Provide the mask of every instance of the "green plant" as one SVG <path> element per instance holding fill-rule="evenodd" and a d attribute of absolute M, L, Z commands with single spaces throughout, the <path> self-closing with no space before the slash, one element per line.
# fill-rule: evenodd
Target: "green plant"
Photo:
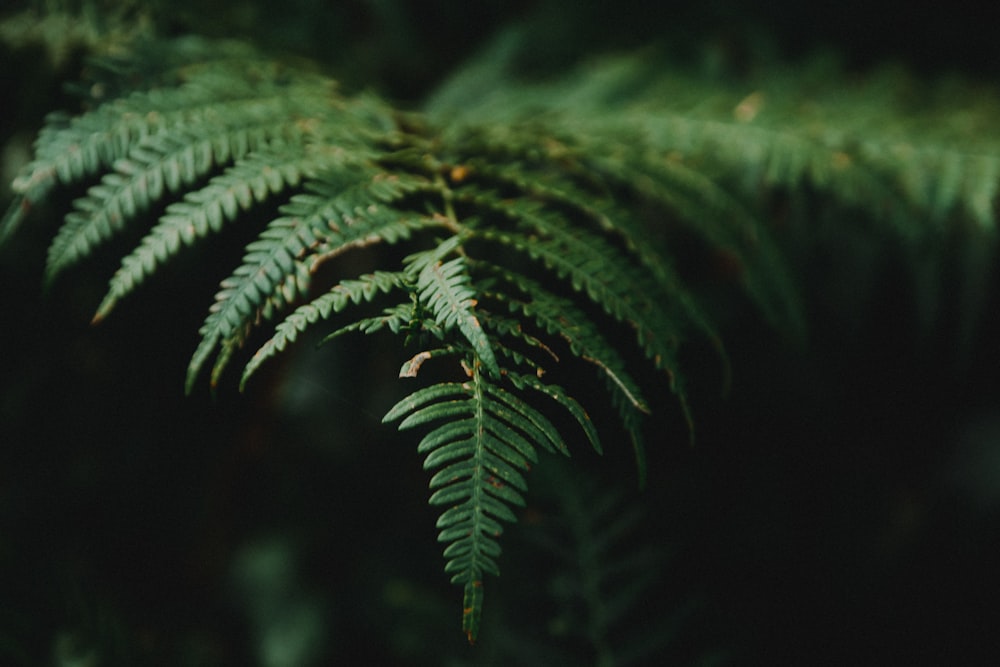
<path fill-rule="evenodd" d="M 515 522 L 538 451 L 570 453 L 563 410 L 595 450 L 602 448 L 580 392 L 557 383 L 567 359 L 593 369 L 635 452 L 640 478 L 644 478 L 643 418 L 661 384 L 668 386 L 691 424 L 679 345 L 693 335 L 712 342 L 725 366 L 712 268 L 722 266 L 775 328 L 798 340 L 805 332 L 794 262 L 774 222 L 777 197 L 788 210 L 811 212 L 817 198 L 828 211 L 849 211 L 920 244 L 958 223 L 992 231 L 1000 165 L 1000 146 L 959 132 L 926 132 L 954 109 L 948 104 L 895 108 L 891 127 L 881 121 L 900 93 L 888 75 L 855 92 L 830 83 L 829 69 L 799 71 L 737 88 L 659 72 L 637 56 L 603 61 L 560 82 L 530 85 L 510 79 L 495 52 L 441 90 L 420 113 L 401 112 L 372 95 L 343 95 L 332 81 L 305 65 L 275 61 L 242 44 L 188 39 L 138 44 L 127 56 L 95 62 L 84 113 L 51 115 L 38 139 L 34 159 L 13 183 L 17 197 L 0 230 L 2 242 L 60 186 L 87 185 L 50 246 L 45 276 L 49 283 L 106 244 L 134 240 L 93 319 L 99 322 L 174 256 L 233 225 L 260 225 L 240 264 L 221 282 L 186 374 L 189 393 L 208 366 L 213 388 L 258 327 L 283 315 L 264 344 L 246 361 L 240 385 L 312 326 L 330 322 L 332 338 L 350 332 L 392 332 L 409 351 L 399 376 L 434 378 L 388 409 L 385 420 L 425 431 L 417 447 L 432 475 L 430 502 L 443 508 L 437 525 L 449 575 L 464 591 L 462 626 L 471 641 L 479 635 L 485 575 L 497 575 L 503 522 Z M 350 252 L 386 245 L 377 270 L 316 285 L 320 268 Z M 968 124 L 985 122 L 989 99 L 967 114 Z"/>

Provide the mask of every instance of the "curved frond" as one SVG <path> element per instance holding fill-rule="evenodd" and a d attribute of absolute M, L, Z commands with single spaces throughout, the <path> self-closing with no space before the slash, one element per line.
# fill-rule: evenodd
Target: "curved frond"
<path fill-rule="evenodd" d="M 563 222 L 525 206 L 515 205 L 509 207 L 531 226 L 528 234 L 490 229 L 477 232 L 482 238 L 513 248 L 542 263 L 557 276 L 568 281 L 574 289 L 584 293 L 610 316 L 634 329 L 638 342 L 655 366 L 673 377 L 677 370 L 676 354 L 683 328 L 692 318 L 684 315 L 671 313 L 668 309 L 685 309 L 694 305 L 680 295 L 671 301 L 657 299 L 658 286 L 635 271 L 635 267 L 621 260 L 604 240 L 580 230 L 569 231 Z M 704 321 L 699 314 L 695 321 Z"/>
<path fill-rule="evenodd" d="M 312 274 L 320 263 L 349 249 L 382 242 L 394 242 L 408 237 L 413 229 L 430 225 L 429 220 L 394 209 L 390 203 L 423 184 L 423 179 L 400 176 L 386 177 L 371 167 L 353 166 L 349 168 L 332 169 L 307 184 L 308 194 L 297 195 L 282 210 L 284 215 L 274 220 L 248 247 L 242 264 L 222 283 L 215 302 L 200 331 L 202 339 L 189 364 L 186 386 L 189 392 L 202 367 L 214 351 L 219 351 L 212 373 L 213 385 L 225 367 L 232 352 L 241 346 L 250 327 L 260 319 L 269 319 L 276 308 L 289 303 L 307 291 Z"/>
<path fill-rule="evenodd" d="M 739 262 L 740 281 L 763 313 L 776 327 L 797 337 L 803 337 L 805 329 L 803 306 L 786 261 L 750 208 L 705 174 L 675 158 L 652 155 L 630 155 L 623 159 L 615 160 L 599 157 L 592 158 L 595 169 L 611 182 L 618 181 L 651 202 L 655 202 L 676 216 L 679 223 L 691 228 L 714 248 L 735 254 Z M 679 285 L 683 282 L 676 276 L 662 273 L 656 277 L 661 285 Z M 695 317 L 707 332 L 710 328 L 702 315 L 695 313 Z M 644 262 L 650 267 L 662 267 L 663 263 L 653 260 Z"/>
<path fill-rule="evenodd" d="M 225 223 L 238 219 L 240 215 L 275 195 L 299 184 L 302 178 L 314 176 L 316 171 L 329 163 L 330 158 L 325 151 L 320 154 L 298 144 L 280 145 L 285 142 L 272 141 L 265 147 L 250 154 L 211 179 L 205 187 L 187 192 L 183 201 L 170 204 L 164 214 L 136 248 L 122 260 L 122 265 L 111 279 L 108 292 L 95 315 L 96 322 L 108 315 L 117 302 L 133 291 L 149 276 L 184 247 L 192 245 L 212 233 L 220 233 Z"/>
<path fill-rule="evenodd" d="M 41 200 L 58 184 L 80 182 L 109 168 L 147 138 L 210 123 L 224 124 L 255 119 L 262 121 L 293 117 L 311 117 L 323 105 L 327 105 L 332 91 L 329 81 L 316 76 L 296 77 L 293 83 L 283 81 L 274 63 L 263 60 L 251 50 L 230 43 L 197 53 L 238 50 L 241 56 L 232 53 L 222 61 L 203 61 L 195 67 L 185 58 L 173 63 L 173 77 L 162 71 L 154 78 L 176 79 L 175 87 L 168 89 L 151 88 L 108 101 L 91 111 L 75 116 L 60 112 L 49 115 L 35 145 L 35 158 L 15 178 L 11 188 L 29 203 Z"/>
<path fill-rule="evenodd" d="M 589 416 L 582 406 L 560 386 L 543 382 L 537 376 L 508 372 L 506 376 L 516 388 L 521 389 L 528 387 L 549 397 L 568 411 L 581 427 L 591 445 L 598 454 L 603 452 L 597 432 Z M 566 449 L 563 454 L 569 454 Z"/>
<path fill-rule="evenodd" d="M 217 137 L 195 137 L 174 133 L 148 138 L 130 150 L 127 158 L 115 162 L 115 171 L 103 177 L 101 183 L 90 188 L 87 196 L 74 202 L 75 211 L 69 214 L 50 247 L 46 272 L 49 281 L 87 255 L 98 245 L 108 240 L 167 194 L 172 194 L 189 187 L 232 154 L 237 159 L 246 151 L 262 149 L 266 144 L 271 128 L 260 128 L 256 131 L 240 130 Z"/>
<path fill-rule="evenodd" d="M 494 384 L 478 363 L 473 362 L 469 382 L 434 385 L 418 390 L 392 407 L 383 419 L 387 422 L 400 420 L 399 430 L 443 422 L 428 432 L 421 441 L 417 451 L 426 454 L 424 469 L 441 468 L 432 478 L 430 503 L 447 507 L 438 520 L 439 541 L 445 543 L 446 572 L 452 574 L 452 582 L 463 586 L 465 602 L 463 629 L 471 641 L 475 641 L 480 629 L 483 598 L 483 579 L 486 574 L 499 575 L 497 559 L 501 552 L 497 540 L 504 530 L 500 521 L 515 522 L 517 518 L 510 506 L 524 506 L 525 475 L 537 458 L 537 449 L 567 451 L 552 423 L 516 396 Z"/>
<path fill-rule="evenodd" d="M 298 335 L 317 322 L 326 319 L 351 305 L 373 300 L 377 296 L 402 287 L 404 283 L 404 273 L 379 272 L 362 276 L 357 279 L 341 281 L 324 294 L 309 302 L 300 306 L 277 325 L 274 334 L 253 356 L 244 369 L 240 385 L 242 390 L 251 376 L 267 360 L 283 350 L 297 339 Z"/>
<path fill-rule="evenodd" d="M 125 156 L 113 162 L 114 172 L 104 176 L 100 184 L 89 189 L 88 196 L 74 202 L 75 211 L 68 215 L 50 249 L 47 273 L 51 278 L 121 230 L 131 220 L 167 195 L 192 186 L 200 178 L 221 166 L 240 159 L 252 152 L 266 152 L 273 141 L 281 142 L 302 134 L 301 113 L 311 109 L 291 105 L 283 95 L 271 99 L 243 100 L 235 112 L 213 109 L 185 119 L 182 129 L 169 129 L 143 138 L 131 146 Z M 225 122 L 216 121 L 217 115 L 226 118 Z"/>

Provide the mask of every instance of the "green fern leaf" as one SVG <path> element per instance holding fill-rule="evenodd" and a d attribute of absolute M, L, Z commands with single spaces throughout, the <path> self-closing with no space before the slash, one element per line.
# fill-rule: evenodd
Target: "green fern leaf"
<path fill-rule="evenodd" d="M 435 224 L 433 220 L 414 216 L 392 208 L 391 202 L 422 185 L 423 179 L 404 175 L 388 177 L 369 169 L 354 166 L 330 170 L 307 186 L 316 194 L 297 195 L 282 210 L 284 215 L 274 220 L 248 247 L 242 263 L 222 284 L 215 302 L 200 331 L 202 339 L 189 364 L 186 387 L 190 391 L 202 367 L 215 350 L 220 349 L 211 376 L 214 385 L 234 350 L 241 346 L 250 327 L 259 320 L 271 317 L 275 308 L 291 302 L 308 289 L 312 273 L 320 263 L 349 249 L 382 242 L 392 243 L 408 237 L 412 229 Z"/>
<path fill-rule="evenodd" d="M 537 149 L 527 149 L 531 157 L 518 153 L 508 155 L 513 149 L 505 144 L 500 150 L 505 162 L 501 168 L 480 158 L 470 161 L 475 176 L 505 190 L 513 187 L 532 203 L 520 204 L 527 211 L 542 201 L 544 208 L 520 222 L 542 233 L 547 227 L 536 224 L 558 212 L 574 232 L 582 226 L 607 237 L 608 241 L 622 246 L 628 256 L 622 262 L 636 262 L 649 274 L 650 285 L 643 289 L 658 288 L 666 302 L 679 304 L 681 313 L 676 320 L 688 322 L 714 342 L 725 362 L 725 355 L 713 325 L 667 260 L 671 249 L 657 246 L 653 240 L 659 235 L 631 209 L 616 202 L 609 194 L 617 188 L 626 190 L 637 189 L 634 184 L 621 182 L 617 177 L 595 168 L 594 158 L 564 144 L 560 144 L 549 154 L 539 157 Z M 753 238 L 755 254 L 770 251 L 758 264 L 769 268 L 766 276 L 785 278 L 780 301 L 792 315 L 787 319 L 799 326 L 801 319 L 790 287 L 792 280 L 783 272 L 784 263 L 756 229 L 756 220 L 734 205 L 729 207 L 739 215 L 739 223 L 747 228 L 740 234 L 734 231 L 723 238 L 703 230 L 717 224 L 714 217 L 706 217 L 709 207 L 685 211 L 693 216 L 689 225 L 722 247 L 733 245 L 743 249 L 748 243 L 736 243 L 735 238 L 745 236 Z M 769 294 L 767 282 L 748 272 L 744 277 L 752 295 Z M 491 197 L 471 190 L 473 199 L 489 207 Z M 663 184 L 661 188 L 674 197 L 679 184 Z M 505 204 L 509 214 L 518 215 L 519 209 Z M 715 193 L 722 199 L 729 195 L 720 189 Z M 708 201 L 718 208 L 718 203 L 709 197 Z M 636 180 L 649 179 L 636 173 Z M 722 217 L 716 209 L 711 215 Z M 762 307 L 769 306 L 760 298 Z M 688 187 L 687 178 L 682 187 Z"/>
<path fill-rule="evenodd" d="M 365 334 L 371 334 L 387 329 L 394 334 L 413 331 L 417 329 L 425 333 L 430 333 L 440 340 L 445 339 L 445 333 L 431 320 L 421 320 L 417 313 L 418 309 L 411 302 L 400 304 L 394 307 L 385 309 L 381 315 L 363 318 L 341 328 L 326 337 L 323 341 L 324 343 L 334 338 L 353 331 L 358 331 Z"/>
<path fill-rule="evenodd" d="M 708 176 L 676 160 L 630 155 L 622 163 L 598 157 L 593 159 L 597 171 L 610 181 L 621 179 L 623 184 L 675 214 L 680 222 L 689 227 L 716 248 L 735 252 L 741 263 L 740 279 L 755 302 L 776 327 L 801 340 L 805 329 L 801 301 L 786 262 L 750 209 Z M 688 313 L 706 334 L 713 335 L 706 319 L 697 309 L 691 308 Z M 662 285 L 678 285 L 681 281 L 674 275 L 660 274 L 657 282 Z M 646 266 L 654 268 L 664 264 L 646 260 Z"/>
<path fill-rule="evenodd" d="M 526 485 L 523 474 L 537 458 L 536 448 L 567 451 L 558 433 L 547 419 L 516 396 L 491 383 L 490 376 L 482 372 L 480 364 L 473 361 L 469 382 L 435 385 L 420 390 L 396 404 L 384 417 L 385 422 L 400 420 L 399 430 L 445 421 L 425 435 L 417 450 L 427 454 L 424 464 L 425 470 L 449 463 L 432 478 L 430 504 L 447 506 L 437 523 L 440 541 L 445 543 L 446 572 L 452 574 L 452 583 L 464 586 L 463 628 L 470 641 L 475 641 L 480 629 L 483 598 L 483 577 L 487 574 L 498 575 L 499 537 L 503 530 L 500 521 L 515 522 L 517 517 L 507 506 L 522 506 Z"/>
<path fill-rule="evenodd" d="M 492 290 L 486 294 L 491 299 L 506 303 L 509 309 L 533 320 L 537 326 L 549 334 L 555 334 L 564 339 L 573 354 L 598 368 L 606 379 L 613 394 L 620 394 L 621 398 L 634 409 L 648 415 L 649 409 L 638 385 L 627 371 L 619 353 L 604 337 L 593 322 L 582 313 L 572 301 L 553 294 L 534 281 L 523 275 L 507 271 L 493 265 L 489 269 L 525 295 L 525 299 L 518 299 L 505 290 Z"/>
<path fill-rule="evenodd" d="M 112 100 L 89 112 L 73 117 L 63 113 L 50 114 L 36 142 L 34 159 L 19 174 L 11 187 L 29 202 L 40 201 L 55 185 L 79 182 L 110 167 L 118 160 L 126 157 L 132 148 L 148 138 L 201 124 L 223 123 L 252 118 L 262 121 L 311 116 L 328 104 L 326 98 L 330 91 L 329 82 L 317 77 L 296 77 L 294 86 L 285 85 L 271 64 L 266 64 L 272 71 L 262 71 L 260 58 L 235 59 L 213 66 L 206 62 L 195 68 L 179 62 L 184 72 L 182 85 L 168 91 L 155 89 Z M 246 76 L 252 72 L 258 73 L 254 78 Z"/>
<path fill-rule="evenodd" d="M 170 204 L 159 221 L 142 240 L 139 246 L 122 260 L 122 265 L 112 278 L 106 295 L 95 316 L 95 322 L 105 318 L 119 301 L 133 291 L 149 276 L 184 247 L 192 245 L 212 233 L 220 233 L 225 222 L 236 220 L 243 212 L 290 187 L 297 185 L 303 177 L 314 176 L 317 170 L 328 164 L 329 158 L 296 144 L 281 146 L 282 142 L 276 140 L 269 143 L 268 147 L 250 154 L 210 180 L 204 188 L 187 192 L 183 201 Z"/>
<path fill-rule="evenodd" d="M 255 353 L 244 369 L 240 387 L 242 391 L 249 379 L 265 361 L 283 350 L 311 325 L 342 311 L 350 305 L 373 300 L 377 295 L 387 293 L 404 285 L 404 273 L 377 272 L 351 280 L 344 280 L 334 286 L 326 293 L 307 303 L 300 306 L 277 325 L 274 335 Z"/>
<path fill-rule="evenodd" d="M 666 310 L 667 304 L 653 297 L 659 289 L 627 263 L 623 264 L 603 240 L 579 230 L 569 231 L 559 221 L 549 219 L 525 206 L 511 204 L 511 211 L 527 217 L 547 238 L 490 229 L 477 232 L 482 238 L 508 246 L 542 262 L 558 276 L 569 281 L 573 288 L 584 293 L 615 319 L 628 325 L 636 331 L 638 341 L 656 367 L 673 376 L 676 371 L 676 352 L 681 336 L 681 326 L 689 319 L 679 315 L 673 315 Z M 675 300 L 671 306 L 688 306 L 683 300 Z"/>
<path fill-rule="evenodd" d="M 692 438 L 693 422 L 678 368 L 676 353 L 685 325 L 694 324 L 715 338 L 705 316 L 673 275 L 666 283 L 662 277 L 670 272 L 667 268 L 651 272 L 658 280 L 642 275 L 639 269 L 653 259 L 634 265 L 618 255 L 604 239 L 577 228 L 570 232 L 559 218 L 538 209 L 533 203 L 508 202 L 505 211 L 532 232 L 531 236 L 491 229 L 474 232 L 480 237 L 512 247 L 542 262 L 559 276 L 568 279 L 574 288 L 585 293 L 611 316 L 633 328 L 641 347 L 657 368 L 666 372 L 673 392 L 679 401 Z M 645 485 L 646 463 L 640 414 L 648 411 L 636 384 L 625 371 L 618 355 L 606 344 L 594 326 L 567 301 L 551 298 L 548 291 L 508 272 L 505 278 L 521 285 L 521 289 L 533 299 L 539 299 L 539 308 L 527 308 L 538 317 L 549 319 L 542 326 L 557 332 L 572 344 L 589 346 L 581 355 L 605 372 L 614 405 L 630 438 L 635 456 L 640 486 Z"/>
<path fill-rule="evenodd" d="M 530 375 L 525 375 L 508 372 L 506 376 L 516 388 L 521 389 L 527 387 L 550 397 L 570 413 L 581 427 L 595 451 L 600 454 L 603 450 L 595 427 L 589 416 L 580 404 L 573 398 L 560 386 L 543 382 L 537 377 Z"/>
<path fill-rule="evenodd" d="M 104 176 L 101 184 L 90 188 L 88 196 L 75 202 L 76 211 L 68 215 L 50 249 L 47 273 L 50 280 L 67 267 L 89 254 L 93 247 L 109 239 L 133 219 L 167 194 L 191 187 L 195 181 L 231 160 L 239 160 L 251 152 L 267 152 L 272 142 L 280 143 L 299 132 L 297 120 L 286 116 L 288 105 L 282 104 L 275 109 L 267 108 L 248 115 L 248 125 L 239 126 L 240 117 L 231 118 L 222 129 L 213 123 L 187 127 L 183 130 L 146 137 L 129 150 L 128 156 L 115 162 L 115 172 Z M 218 203 L 232 210 L 236 204 L 235 193 L 222 192 L 226 199 Z M 275 112 L 282 122 L 277 122 L 267 114 Z"/>
<path fill-rule="evenodd" d="M 126 225 L 163 197 L 166 191 L 176 192 L 183 186 L 190 186 L 198 178 L 209 172 L 215 163 L 212 140 L 191 138 L 189 142 L 174 133 L 157 137 L 151 141 L 142 143 L 131 150 L 127 159 L 116 161 L 114 173 L 103 176 L 101 184 L 90 188 L 87 197 L 76 201 L 73 205 L 77 210 L 67 215 L 66 220 L 50 247 L 46 272 L 49 282 L 68 267 L 90 254 L 94 247 L 110 239 Z M 256 143 L 266 139 L 260 136 L 240 143 Z"/>

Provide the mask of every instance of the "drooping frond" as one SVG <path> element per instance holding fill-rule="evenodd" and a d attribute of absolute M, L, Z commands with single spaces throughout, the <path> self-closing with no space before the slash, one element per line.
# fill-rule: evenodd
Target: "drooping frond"
<path fill-rule="evenodd" d="M 399 421 L 400 430 L 438 424 L 425 435 L 418 446 L 418 452 L 426 454 L 424 469 L 439 469 L 429 483 L 433 492 L 429 503 L 447 507 L 438 520 L 438 541 L 445 544 L 446 572 L 452 573 L 452 582 L 464 586 L 463 630 L 473 642 L 479 633 L 483 601 L 483 577 L 487 573 L 498 577 L 500 548 L 496 540 L 503 532 L 501 521 L 514 522 L 518 519 L 509 506 L 524 506 L 523 494 L 527 489 L 525 475 L 538 459 L 537 450 L 568 452 L 559 432 L 545 416 L 516 395 L 496 384 L 476 358 L 470 369 L 468 382 L 437 384 L 418 390 L 395 405 L 385 416 L 385 421 Z M 525 377 L 510 376 L 516 388 L 528 386 L 547 394 L 566 407 L 587 430 L 596 447 L 596 435 L 577 403 L 562 390 Z"/>
<path fill-rule="evenodd" d="M 153 203 L 161 200 L 165 195 L 178 193 L 182 188 L 190 188 L 218 164 L 225 164 L 230 158 L 239 159 L 249 152 L 265 148 L 275 129 L 270 124 L 254 128 L 239 128 L 219 135 L 215 132 L 201 136 L 184 132 L 175 132 L 148 137 L 130 150 L 127 157 L 114 161 L 114 172 L 104 176 L 100 184 L 89 188 L 87 196 L 74 202 L 75 211 L 69 214 L 49 249 L 47 276 L 51 280 L 119 232 L 131 221 L 147 211 Z"/>
<path fill-rule="evenodd" d="M 499 271 L 505 281 L 510 284 L 512 289 L 492 290 L 487 293 L 490 298 L 507 304 L 509 309 L 525 318 L 547 334 L 557 336 L 564 340 L 574 355 L 596 367 L 604 379 L 611 400 L 631 440 L 636 457 L 641 483 L 645 480 L 644 451 L 641 418 L 650 411 L 641 389 L 629 372 L 617 349 L 607 341 L 595 325 L 572 301 L 553 294 L 525 276 L 491 267 L 492 271 Z M 524 294 L 525 298 L 516 298 L 517 293 Z"/>
<path fill-rule="evenodd" d="M 420 186 L 423 181 L 404 175 L 388 175 L 360 165 L 345 166 L 326 172 L 307 186 L 310 192 L 294 196 L 289 204 L 282 208 L 283 215 L 273 221 L 248 248 L 242 264 L 221 285 L 221 289 L 200 331 L 202 339 L 189 364 L 187 385 L 189 392 L 204 363 L 218 348 L 218 355 L 212 370 L 212 383 L 216 383 L 231 354 L 242 345 L 251 326 L 261 319 L 270 319 L 275 309 L 291 303 L 308 289 L 310 277 L 320 263 L 350 249 L 382 242 L 392 243 L 407 238 L 414 228 L 433 224 L 417 216 L 394 209 L 391 203 Z"/>
<path fill-rule="evenodd" d="M 237 220 L 240 215 L 286 189 L 298 185 L 303 177 L 315 176 L 316 171 L 328 163 L 329 155 L 316 155 L 312 161 L 301 156 L 301 147 L 278 146 L 282 142 L 273 142 L 265 150 L 251 153 L 221 174 L 216 176 L 202 189 L 189 191 L 182 201 L 170 204 L 165 213 L 133 252 L 122 260 L 122 265 L 111 280 L 108 293 L 98 310 L 95 319 L 103 319 L 113 308 L 118 301 L 130 293 L 160 266 L 182 249 L 213 233 L 220 233 L 225 223 Z"/>
<path fill-rule="evenodd" d="M 680 339 L 680 330 L 689 321 L 681 316 L 671 316 L 670 310 L 683 308 L 686 304 L 656 300 L 656 287 L 631 265 L 618 261 L 618 255 L 603 239 L 589 235 L 581 230 L 571 230 L 563 221 L 539 211 L 533 205 L 517 203 L 508 206 L 507 211 L 522 221 L 527 233 L 486 230 L 480 232 L 483 238 L 517 250 L 540 262 L 557 276 L 568 281 L 574 289 L 583 292 L 611 316 L 635 329 L 637 341 L 657 367 L 671 372 L 676 369 L 676 352 Z"/>
<path fill-rule="evenodd" d="M 125 161 L 122 176 L 110 186 L 131 182 L 129 176 L 138 171 L 142 176 L 141 164 L 152 162 L 166 174 L 181 171 L 194 155 L 180 154 L 159 164 L 146 156 L 201 139 L 209 141 L 217 159 L 225 162 L 233 150 L 239 151 L 252 137 L 252 130 L 268 135 L 271 124 L 285 125 L 310 118 L 323 106 L 328 106 L 332 92 L 329 81 L 308 74 L 287 82 L 279 68 L 244 46 L 226 43 L 211 51 L 194 40 L 181 40 L 177 45 L 174 59 L 155 60 L 158 50 L 143 57 L 151 82 L 167 79 L 175 85 L 167 95 L 161 88 L 136 91 L 107 102 L 80 116 L 51 113 L 35 144 L 35 159 L 14 179 L 13 188 L 28 204 L 13 208 L 11 212 L 30 208 L 30 203 L 40 200 L 57 185 L 78 182 L 108 170 L 135 150 L 138 166 Z M 208 62 L 200 61 L 209 53 L 226 58 Z M 5 226 L 15 227 L 20 216 L 9 216 Z M 103 203 L 105 192 L 99 190 L 94 198 Z M 235 133 L 231 138 L 224 137 L 225 132 Z M 202 156 L 209 147 L 201 146 Z"/>
<path fill-rule="evenodd" d="M 277 326 L 274 334 L 253 356 L 246 366 L 240 383 L 242 389 L 256 370 L 266 361 L 295 341 L 300 334 L 316 322 L 330 318 L 333 314 L 341 312 L 350 305 L 373 300 L 376 296 L 404 287 L 405 274 L 381 271 L 354 279 L 345 280 L 334 285 L 328 292 L 313 300 L 300 306 Z"/>

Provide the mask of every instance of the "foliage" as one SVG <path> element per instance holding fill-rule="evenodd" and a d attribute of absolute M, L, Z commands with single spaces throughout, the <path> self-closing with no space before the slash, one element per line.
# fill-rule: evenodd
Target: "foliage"
<path fill-rule="evenodd" d="M 485 575 L 498 575 L 502 523 L 516 521 L 539 450 L 568 454 L 577 428 L 597 452 L 602 449 L 582 391 L 556 382 L 571 359 L 595 371 L 634 449 L 641 480 L 645 475 L 642 419 L 660 385 L 648 371 L 658 372 L 691 423 L 679 346 L 692 336 L 712 343 L 726 364 L 716 319 L 719 307 L 704 279 L 722 260 L 767 321 L 794 340 L 806 335 L 797 279 L 773 221 L 774 197 L 788 196 L 790 211 L 809 211 L 813 199 L 853 212 L 911 241 L 926 242 L 954 224 L 994 232 L 1000 149 L 994 140 L 968 139 L 995 106 L 991 97 L 961 115 L 964 125 L 951 134 L 939 121 L 957 114 L 950 101 L 929 107 L 900 95 L 892 71 L 852 90 L 830 85 L 830 68 L 781 73 L 734 85 L 704 82 L 643 64 L 656 58 L 628 57 L 597 62 L 560 82 L 515 82 L 502 65 L 517 33 L 510 33 L 483 59 L 441 89 L 420 113 L 403 112 L 368 94 L 348 95 L 311 66 L 272 59 L 243 44 L 187 38 L 139 43 L 132 52 L 95 62 L 84 112 L 48 116 L 31 161 L 13 183 L 17 198 L 0 227 L 0 243 L 60 187 L 85 186 L 50 245 L 45 279 L 51 282 L 107 245 L 131 243 L 93 319 L 98 322 L 177 255 L 239 225 L 257 225 L 241 261 L 220 284 L 186 373 L 189 393 L 207 368 L 213 388 L 259 326 L 275 321 L 270 337 L 246 361 L 241 387 L 263 364 L 313 326 L 330 326 L 332 334 L 392 332 L 409 350 L 400 378 L 434 377 L 388 410 L 384 421 L 426 430 L 417 447 L 432 475 L 430 504 L 443 507 L 437 526 L 451 580 L 464 588 L 462 628 L 472 642 L 480 632 Z M 380 245 L 378 269 L 321 284 L 321 268 L 337 258 Z"/>

